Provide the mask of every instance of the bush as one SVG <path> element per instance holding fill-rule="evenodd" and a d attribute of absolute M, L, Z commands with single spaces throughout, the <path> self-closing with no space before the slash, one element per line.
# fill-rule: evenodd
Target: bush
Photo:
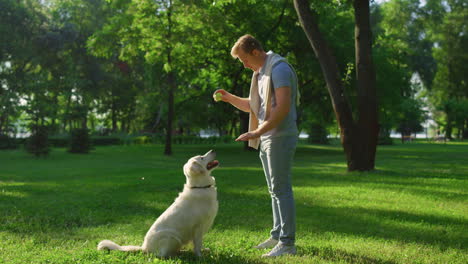
<path fill-rule="evenodd" d="M 50 149 L 48 139 L 48 129 L 46 126 L 40 125 L 33 125 L 31 128 L 32 134 L 26 142 L 26 148 L 27 152 L 33 154 L 37 157 L 41 156 L 48 156 Z"/>
<path fill-rule="evenodd" d="M 311 126 L 311 130 L 309 133 L 308 139 L 308 143 L 319 144 L 328 144 L 329 142 L 327 137 L 328 133 L 328 131 L 322 125 L 318 124 L 314 124 Z"/>
<path fill-rule="evenodd" d="M 123 141 L 120 137 L 116 136 L 91 136 L 90 139 L 91 145 L 90 143 L 91 147 L 92 150 L 92 146 L 102 146 L 117 145 L 121 145 Z M 57 136 L 49 137 L 49 144 L 53 147 L 70 147 L 71 145 L 71 135 L 67 135 L 63 136 Z"/>
<path fill-rule="evenodd" d="M 225 135 L 226 136 L 221 136 L 220 139 L 222 143 L 230 143 L 234 142 L 235 139 L 231 136 Z"/>
<path fill-rule="evenodd" d="M 0 149 L 14 149 L 18 147 L 14 138 L 10 138 L 9 136 L 4 134 L 0 134 Z"/>
<path fill-rule="evenodd" d="M 378 145 L 393 145 L 393 141 L 391 137 L 388 136 L 386 137 L 379 136 L 378 141 Z"/>
<path fill-rule="evenodd" d="M 95 146 L 100 146 L 117 145 L 121 145 L 122 143 L 122 141 L 120 137 L 112 136 L 95 136 L 93 137 L 92 138 L 92 144 Z"/>
<path fill-rule="evenodd" d="M 153 134 L 152 139 L 152 143 L 155 144 L 164 144 L 165 142 L 165 135 L 161 134 L 157 133 L 159 134 Z"/>
<path fill-rule="evenodd" d="M 52 136 L 50 137 L 49 138 L 49 142 L 50 146 L 55 147 L 68 147 L 70 144 L 70 140 L 69 136 Z"/>
<path fill-rule="evenodd" d="M 222 137 L 212 136 L 204 138 L 199 136 L 193 135 L 176 135 L 172 137 L 172 143 L 177 144 L 211 144 L 228 143 L 232 143 L 234 140 L 234 138 L 230 136 L 220 136 Z M 164 144 L 165 142 L 165 138 L 164 138 L 160 140 L 160 143 Z"/>
<path fill-rule="evenodd" d="M 116 134 L 108 136 L 96 136 L 98 135 L 91 136 L 88 129 L 74 129 L 70 135 L 56 135 L 48 138 L 49 145 L 52 147 L 68 147 L 70 153 L 89 153 L 89 151 L 93 149 L 93 146 L 126 145 L 139 144 L 137 145 L 146 144 L 165 144 L 166 137 L 162 134 L 154 134 L 148 133 L 136 135 L 126 134 Z M 172 144 L 217 144 L 230 143 L 234 142 L 234 138 L 230 136 L 226 135 L 219 137 L 215 136 L 209 137 L 201 137 L 197 135 L 174 135 L 172 138 Z M 15 140 L 18 142 L 19 138 Z"/>
<path fill-rule="evenodd" d="M 88 129 L 73 129 L 71 132 L 71 136 L 70 147 L 68 151 L 71 153 L 88 153 L 91 149 L 91 142 Z"/>
<path fill-rule="evenodd" d="M 133 143 L 136 144 L 148 144 L 152 143 L 152 138 L 149 136 L 138 136 L 133 138 Z"/>

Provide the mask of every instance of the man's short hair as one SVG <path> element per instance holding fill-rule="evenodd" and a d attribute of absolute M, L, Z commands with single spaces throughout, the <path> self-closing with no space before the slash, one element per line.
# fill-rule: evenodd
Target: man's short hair
<path fill-rule="evenodd" d="M 239 38 L 232 48 L 231 53 L 232 57 L 237 58 L 238 58 L 239 49 L 242 49 L 245 53 L 250 54 L 251 54 L 254 49 L 256 49 L 263 52 L 263 48 L 260 42 L 252 36 L 250 34 L 246 34 Z"/>

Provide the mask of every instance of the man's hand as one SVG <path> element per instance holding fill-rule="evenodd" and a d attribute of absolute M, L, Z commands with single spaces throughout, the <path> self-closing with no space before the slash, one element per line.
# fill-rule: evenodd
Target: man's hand
<path fill-rule="evenodd" d="M 243 134 L 238 137 L 235 141 L 247 141 L 251 139 L 254 139 L 260 137 L 260 135 L 259 133 L 255 131 L 250 131 L 252 132 L 248 132 Z"/>
<path fill-rule="evenodd" d="M 213 94 L 213 99 L 218 102 L 219 101 L 229 102 L 229 98 L 227 97 L 231 94 L 223 89 L 217 89 Z M 217 96 L 217 94 L 222 94 L 219 96 Z M 217 99 L 218 98 L 220 99 Z"/>

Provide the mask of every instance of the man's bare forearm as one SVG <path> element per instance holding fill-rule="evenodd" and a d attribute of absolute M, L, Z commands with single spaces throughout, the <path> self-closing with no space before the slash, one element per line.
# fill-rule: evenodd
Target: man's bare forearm
<path fill-rule="evenodd" d="M 249 98 L 243 98 L 236 96 L 232 94 L 229 94 L 227 100 L 230 104 L 242 111 L 246 112 L 250 112 Z"/>

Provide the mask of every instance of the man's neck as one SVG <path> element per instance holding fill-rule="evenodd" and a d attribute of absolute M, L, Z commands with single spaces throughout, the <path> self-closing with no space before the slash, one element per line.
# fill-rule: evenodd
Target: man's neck
<path fill-rule="evenodd" d="M 260 72 L 260 71 L 265 64 L 267 57 L 268 56 L 266 52 L 262 52 L 259 56 L 259 63 L 260 61 L 258 69 L 257 68 L 256 72 Z"/>

